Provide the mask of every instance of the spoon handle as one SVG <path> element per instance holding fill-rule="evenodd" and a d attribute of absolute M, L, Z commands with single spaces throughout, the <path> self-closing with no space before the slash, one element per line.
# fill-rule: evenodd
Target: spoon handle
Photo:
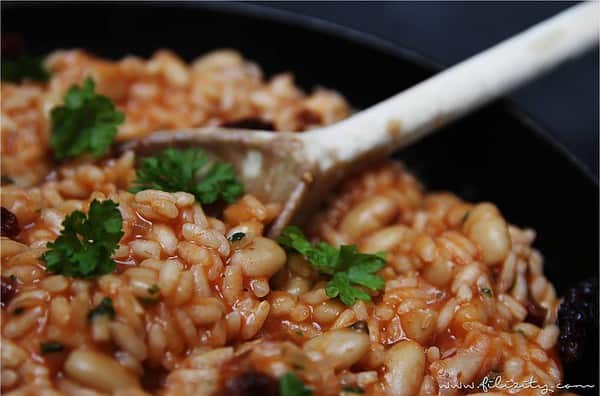
<path fill-rule="evenodd" d="M 370 155 L 385 155 L 406 145 L 461 116 L 474 110 L 507 93 L 528 81 L 543 74 L 559 64 L 598 44 L 600 25 L 600 3 L 588 2 L 573 7 L 481 53 L 474 56 L 399 94 L 332 126 L 304 134 L 302 138 L 305 142 L 308 154 L 323 170 Z"/>

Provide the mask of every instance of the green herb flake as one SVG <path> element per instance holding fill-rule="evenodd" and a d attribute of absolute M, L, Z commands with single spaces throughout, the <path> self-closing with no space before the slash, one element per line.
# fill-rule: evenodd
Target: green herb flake
<path fill-rule="evenodd" d="M 496 380 L 501 374 L 501 372 L 497 370 L 492 370 L 485 376 L 487 377 L 489 382 L 493 384 Z"/>
<path fill-rule="evenodd" d="M 491 289 L 486 287 L 484 287 L 480 289 L 481 293 L 488 298 L 493 298 L 493 293 Z"/>
<path fill-rule="evenodd" d="M 346 392 L 356 394 L 363 394 L 365 393 L 364 389 L 363 389 L 359 387 L 346 386 L 342 388 L 344 392 Z"/>
<path fill-rule="evenodd" d="M 41 257 L 46 264 L 46 271 L 60 274 L 66 276 L 87 279 L 95 278 L 113 272 L 117 264 L 110 258 L 118 246 L 120 239 L 124 234 L 122 228 L 122 217 L 117 204 L 111 200 L 100 201 L 95 200 L 91 203 L 89 212 L 87 216 L 81 211 L 74 211 L 66 217 L 62 224 L 63 229 L 60 236 L 54 241 L 47 244 L 48 251 Z"/>
<path fill-rule="evenodd" d="M 515 329 L 514 332 L 517 333 L 522 334 L 520 335 L 526 336 L 526 332 L 525 334 L 524 330 L 520 329 Z"/>
<path fill-rule="evenodd" d="M 469 216 L 471 211 L 469 210 L 467 211 L 466 211 L 462 217 L 460 222 L 461 226 L 464 225 L 467 220 Z"/>
<path fill-rule="evenodd" d="M 1 177 L 1 184 L 14 184 L 14 179 L 13 179 L 9 176 L 4 175 L 2 176 Z"/>
<path fill-rule="evenodd" d="M 517 281 L 517 277 L 514 277 L 513 281 L 512 281 L 511 285 L 508 290 L 508 292 L 512 292 L 515 286 Z"/>
<path fill-rule="evenodd" d="M 116 110 L 115 106 L 111 100 L 105 96 L 96 93 L 94 81 L 88 77 L 81 87 L 73 85 L 65 95 L 63 105 L 53 108 L 51 112 L 51 132 L 50 145 L 53 149 L 55 158 L 59 160 L 76 157 L 85 153 L 90 154 L 95 158 L 101 157 L 108 151 L 117 133 L 117 128 L 124 120 L 124 114 Z"/>
<path fill-rule="evenodd" d="M 358 321 L 354 323 L 351 325 L 347 327 L 359 332 L 363 332 L 368 334 L 369 331 L 368 326 L 366 321 Z"/>
<path fill-rule="evenodd" d="M 299 330 L 294 333 L 300 337 L 304 337 L 304 333 L 301 331 Z"/>
<path fill-rule="evenodd" d="M 16 282 L 18 279 L 16 275 L 15 274 L 11 274 L 9 277 L 10 280 L 11 278 L 11 280 Z"/>
<path fill-rule="evenodd" d="M 63 351 L 64 347 L 63 345 L 57 342 L 41 342 L 40 345 L 40 350 L 42 354 L 46 354 L 59 352 Z"/>
<path fill-rule="evenodd" d="M 147 289 L 149 290 L 147 290 L 150 295 L 155 295 L 159 292 L 159 288 L 157 284 L 153 284 L 152 286 Z"/>
<path fill-rule="evenodd" d="M 343 245 L 339 249 L 322 242 L 312 245 L 297 226 L 287 226 L 282 232 L 278 240 L 281 245 L 306 257 L 313 267 L 321 273 L 330 277 L 325 289 L 327 296 L 334 298 L 339 297 L 344 304 L 351 306 L 359 299 L 365 301 L 371 301 L 371 296 L 363 288 L 373 291 L 381 290 L 385 283 L 382 277 L 376 274 L 380 270 L 387 264 L 382 253 L 372 254 L 359 253 L 356 245 Z"/>
<path fill-rule="evenodd" d="M 279 396 L 312 396 L 313 394 L 312 390 L 306 387 L 303 383 L 298 376 L 290 372 L 285 374 L 279 378 Z"/>
<path fill-rule="evenodd" d="M 16 83 L 20 83 L 27 80 L 31 81 L 44 82 L 48 81 L 50 77 L 50 72 L 44 67 L 42 57 L 35 57 L 23 55 L 12 61 L 3 62 L 1 66 L 1 80 Z"/>
<path fill-rule="evenodd" d="M 245 236 L 246 234 L 242 232 L 237 232 L 233 234 L 228 238 L 230 240 L 228 241 L 234 242 L 242 240 Z"/>
<path fill-rule="evenodd" d="M 98 316 L 107 315 L 112 321 L 115 317 L 115 313 L 113 305 L 112 299 L 108 298 L 109 297 L 104 297 L 97 306 L 90 311 L 87 316 L 88 320 L 92 320 L 94 318 Z"/>
<path fill-rule="evenodd" d="M 158 302 L 158 299 L 154 297 L 141 297 L 137 299 L 145 306 L 149 306 L 154 304 Z"/>
<path fill-rule="evenodd" d="M 137 177 L 136 186 L 129 190 L 133 193 L 147 189 L 153 189 L 171 192 L 184 191 L 193 194 L 201 204 L 211 204 L 219 200 L 229 203 L 235 202 L 237 198 L 243 194 L 243 184 L 238 180 L 232 165 L 216 161 L 212 161 L 202 150 L 196 149 L 181 150 L 173 148 L 167 148 L 160 155 L 143 158 L 141 167 L 136 171 Z"/>

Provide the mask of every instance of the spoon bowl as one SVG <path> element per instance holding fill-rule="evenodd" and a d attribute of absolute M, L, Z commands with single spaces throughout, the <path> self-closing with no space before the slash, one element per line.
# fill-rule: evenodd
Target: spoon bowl
<path fill-rule="evenodd" d="M 347 175 L 385 157 L 464 115 L 473 111 L 598 44 L 598 7 L 592 3 L 583 3 L 533 27 L 520 34 L 462 62 L 417 85 L 347 119 L 335 124 L 300 134 L 292 133 L 234 129 L 218 127 L 158 132 L 140 139 L 129 141 L 120 146 L 120 150 L 133 150 L 142 156 L 153 154 L 169 146 L 185 148 L 200 147 L 218 159 L 233 164 L 247 191 L 263 201 L 282 204 L 280 214 L 271 225 L 268 235 L 275 238 L 287 223 L 301 224 L 336 184 Z"/>

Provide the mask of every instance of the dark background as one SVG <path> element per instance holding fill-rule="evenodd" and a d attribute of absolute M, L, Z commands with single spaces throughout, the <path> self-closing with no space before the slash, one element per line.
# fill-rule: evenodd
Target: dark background
<path fill-rule="evenodd" d="M 372 34 L 420 53 L 443 66 L 452 65 L 557 13 L 576 3 L 569 2 L 378 2 L 257 2 L 258 5 L 320 18 Z M 597 49 L 565 65 L 514 93 L 511 98 L 560 142 L 598 177 L 599 88 L 599 56 Z"/>
<path fill-rule="evenodd" d="M 293 71 L 299 84 L 306 89 L 318 84 L 339 89 L 356 107 L 368 106 L 416 83 L 429 76 L 430 70 L 411 54 L 384 46 L 379 41 L 351 35 L 344 29 L 330 29 L 325 26 L 276 15 L 271 12 L 242 12 L 222 8 L 260 8 L 251 4 L 95 3 L 21 3 L 14 7 L 5 0 L 2 4 L 2 32 L 19 33 L 31 54 L 44 54 L 57 48 L 85 48 L 101 56 L 117 59 L 130 52 L 147 57 L 159 48 L 170 48 L 188 61 L 211 49 L 227 47 L 241 49 L 246 56 L 262 65 L 267 76 L 286 70 Z M 552 144 L 538 135 L 539 130 L 500 100 L 399 152 L 398 156 L 429 190 L 450 190 L 470 202 L 493 201 L 513 224 L 532 227 L 538 231 L 535 245 L 545 254 L 545 272 L 562 296 L 567 288 L 587 277 L 598 278 L 598 186 Z M 532 4 L 389 3 L 379 4 L 341 3 L 329 4 L 269 3 L 268 6 L 315 13 L 365 31 L 370 31 L 450 64 L 476 52 L 563 8 L 564 3 Z M 574 63 L 516 95 L 538 119 L 548 125 L 553 133 L 597 167 L 598 103 L 598 52 L 583 61 Z M 565 380 L 572 384 L 598 383 L 598 330 L 597 325 L 586 328 L 593 342 L 585 344 L 584 360 L 566 368 Z M 520 20 L 528 12 L 537 14 L 530 20 Z M 586 393 L 597 395 L 597 388 Z"/>

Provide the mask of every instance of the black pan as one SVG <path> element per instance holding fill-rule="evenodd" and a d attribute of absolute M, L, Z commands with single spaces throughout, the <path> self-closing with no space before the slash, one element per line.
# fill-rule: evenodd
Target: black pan
<path fill-rule="evenodd" d="M 109 5 L 30 3 L 13 4 L 4 2 L 2 6 L 2 23 L 3 41 L 7 32 L 18 32 L 28 52 L 41 55 L 57 48 L 84 48 L 104 57 L 117 58 L 130 53 L 148 57 L 158 48 L 169 48 L 188 60 L 212 49 L 227 47 L 239 49 L 245 56 L 258 62 L 268 76 L 289 69 L 295 74 L 298 83 L 306 89 L 321 85 L 340 90 L 357 109 L 367 107 L 432 75 L 437 68 L 416 54 L 367 35 L 321 21 L 243 4 L 193 4 Z M 537 125 L 506 101 L 500 101 L 397 154 L 430 190 L 450 190 L 470 201 L 492 200 L 512 223 L 537 229 L 536 245 L 545 256 L 547 274 L 560 293 L 584 278 L 598 276 L 598 186 L 596 180 Z M 598 393 L 598 342 L 590 346 L 583 362 L 567 368 L 565 382 L 572 384 L 596 384 L 591 394 Z"/>

